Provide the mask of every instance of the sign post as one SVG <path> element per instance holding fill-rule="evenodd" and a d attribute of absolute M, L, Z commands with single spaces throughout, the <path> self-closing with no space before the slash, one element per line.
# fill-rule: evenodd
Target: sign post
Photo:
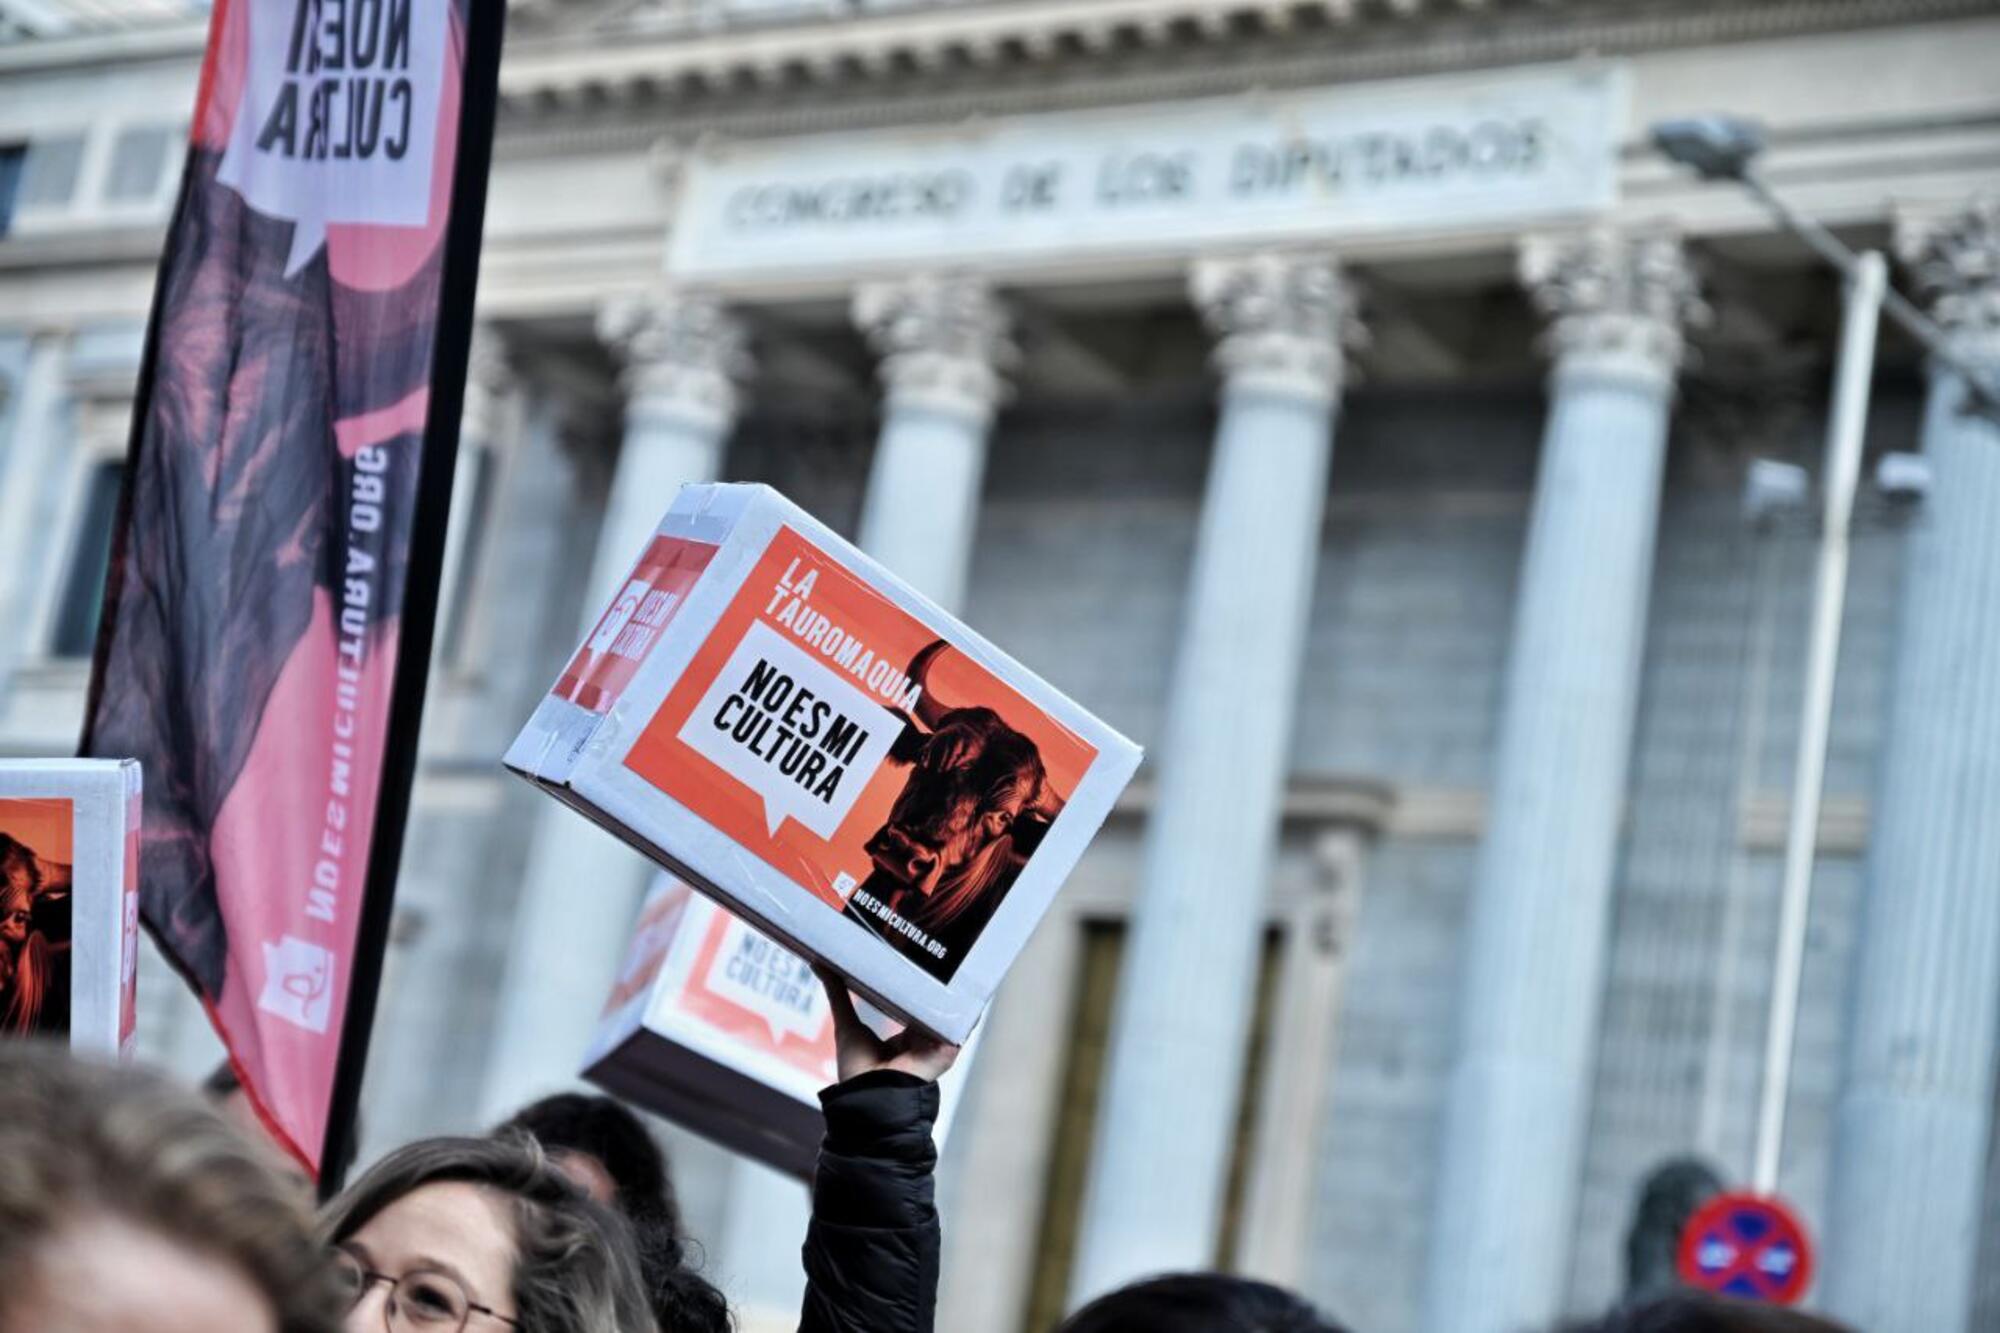
<path fill-rule="evenodd" d="M 1784 860 L 1778 944 L 1774 969 L 1752 1180 L 1755 1189 L 1768 1195 L 1777 1188 L 1794 1044 L 1841 628 L 1847 580 L 1850 529 L 1862 455 L 1880 311 L 1886 286 L 1886 262 L 1878 252 L 1863 254 L 1847 290 L 1842 339 L 1830 416 L 1822 485 L 1824 509 L 1794 781 Z"/>

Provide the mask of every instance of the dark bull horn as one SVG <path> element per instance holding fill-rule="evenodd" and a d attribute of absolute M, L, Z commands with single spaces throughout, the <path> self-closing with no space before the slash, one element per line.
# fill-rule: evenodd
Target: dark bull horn
<path fill-rule="evenodd" d="M 936 639 L 920 650 L 912 660 L 906 672 L 910 680 L 918 685 L 920 692 L 914 708 L 916 720 L 924 729 L 934 731 L 941 725 L 944 718 L 951 710 L 933 696 L 928 679 L 929 670 L 936 659 L 949 649 L 944 639 Z"/>

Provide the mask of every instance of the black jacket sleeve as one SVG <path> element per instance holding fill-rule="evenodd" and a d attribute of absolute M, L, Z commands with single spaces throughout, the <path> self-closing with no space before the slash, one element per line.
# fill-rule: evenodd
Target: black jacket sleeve
<path fill-rule="evenodd" d="M 939 1109 L 938 1087 L 907 1073 L 877 1070 L 833 1086 L 820 1093 L 827 1126 L 815 1173 L 811 1221 L 803 1250 L 807 1286 L 800 1333 L 932 1333 L 940 1265 L 941 1232 L 934 1199 L 936 1152 L 930 1133 Z"/>

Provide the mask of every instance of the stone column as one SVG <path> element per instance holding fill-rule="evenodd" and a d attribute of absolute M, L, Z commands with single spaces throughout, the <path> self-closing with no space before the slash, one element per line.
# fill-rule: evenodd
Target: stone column
<path fill-rule="evenodd" d="M 518 904 L 481 1102 L 488 1116 L 497 1116 L 573 1078 L 595 1019 L 603 1006 L 649 871 L 649 862 L 574 813 L 551 803 L 542 809 Z M 624 433 L 579 617 L 579 640 L 632 566 L 681 484 L 715 479 L 738 406 L 736 384 L 750 369 L 741 326 L 711 298 L 680 293 L 670 297 L 619 302 L 603 310 L 597 327 L 624 363 Z"/>
<path fill-rule="evenodd" d="M 1996 1007 L 2000 1001 L 2000 746 L 2000 428 L 1990 410 L 1976 411 L 1958 374 L 1934 365 L 1921 443 L 1935 479 L 1912 528 L 1905 562 L 1889 721 L 1877 782 L 1866 888 L 1859 927 L 1822 1278 L 1828 1312 L 1875 1333 L 1960 1333 L 1969 1330 L 1995 1077 Z M 2000 197 L 1951 216 L 1902 220 L 1896 241 L 1918 287 L 1960 348 L 2000 383 Z"/>
<path fill-rule="evenodd" d="M 1193 274 L 1192 295 L 1219 338 L 1214 360 L 1223 380 L 1221 408 L 1157 769 L 1158 803 L 1149 822 L 1141 892 L 1125 949 L 1071 1297 L 1081 1301 L 1145 1273 L 1212 1266 L 1239 1097 L 1269 874 L 1274 858 L 1344 359 L 1351 304 L 1339 270 L 1326 257 L 1268 254 L 1200 262 Z"/>
<path fill-rule="evenodd" d="M 1352 813 L 1314 837 L 1312 885 L 1293 907 L 1284 926 L 1285 943 L 1268 1038 L 1259 1117 L 1253 1131 L 1254 1160 L 1249 1164 L 1233 1271 L 1287 1287 L 1299 1287 L 1310 1275 L 1312 1215 L 1320 1174 L 1305 1165 L 1317 1161 L 1336 1062 L 1349 952 L 1369 843 L 1379 834 L 1392 800 L 1386 790 L 1357 793 Z"/>
<path fill-rule="evenodd" d="M 484 319 L 476 323 L 471 337 L 445 549 L 441 570 L 437 655 L 432 671 L 452 665 L 444 655 L 453 646 L 445 641 L 449 626 L 466 616 L 470 608 L 457 604 L 461 570 L 473 535 L 469 526 L 480 518 L 474 511 L 482 452 L 498 451 L 514 417 L 516 377 L 504 336 Z M 433 746 L 450 740 L 427 731 L 424 741 Z"/>
<path fill-rule="evenodd" d="M 885 395 L 882 426 L 861 519 L 860 546 L 951 612 L 961 610 L 992 420 L 1007 388 L 1004 372 L 1014 359 L 1004 310 L 985 284 L 972 276 L 928 274 L 862 285 L 853 301 L 853 318 L 878 354 Z M 734 1169 L 719 1258 L 746 1333 L 794 1326 L 804 1281 L 799 1255 L 808 1219 L 808 1196 L 797 1181 L 743 1158 Z"/>
<path fill-rule="evenodd" d="M 855 294 L 852 316 L 878 354 L 885 393 L 882 428 L 871 471 L 858 544 L 947 609 L 956 611 L 962 603 L 992 419 L 1006 391 L 1004 373 L 1015 357 L 1003 308 L 983 281 L 964 275 L 921 274 L 911 278 L 865 284 Z"/>
<path fill-rule="evenodd" d="M 1521 575 L 1487 824 L 1466 925 L 1457 1057 L 1447 1092 L 1423 1324 L 1431 1333 L 1495 1333 L 1548 1324 L 1559 1311 L 1580 1171 L 1612 881 L 1640 669 L 1669 415 L 1686 322 L 1700 311 L 1691 274 L 1675 241 L 1598 233 L 1531 239 L 1523 248 L 1521 274 L 1552 323 L 1552 402 Z"/>
<path fill-rule="evenodd" d="M 511 361 L 506 338 L 488 321 L 481 319 L 475 324 L 469 346 L 465 393 L 462 405 L 460 443 L 488 444 L 502 433 L 506 403 L 516 380 L 516 370 Z"/>

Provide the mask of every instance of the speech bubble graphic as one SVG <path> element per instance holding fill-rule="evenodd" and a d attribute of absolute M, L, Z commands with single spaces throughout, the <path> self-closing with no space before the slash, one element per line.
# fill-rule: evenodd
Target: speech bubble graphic
<path fill-rule="evenodd" d="M 806 961 L 732 917 L 728 919 L 704 984 L 711 993 L 763 1019 L 775 1044 L 788 1033 L 810 1043 L 828 1034 L 828 1011 L 822 986 Z"/>
<path fill-rule="evenodd" d="M 248 6 L 249 66 L 217 177 L 257 212 L 295 222 L 284 276 L 294 276 L 324 244 L 328 223 L 420 226 L 428 222 L 450 0 L 354 0 L 324 5 L 321 0 L 261 0 Z"/>
<path fill-rule="evenodd" d="M 774 838 L 785 819 L 792 818 L 822 839 L 831 839 L 887 756 L 902 723 L 887 709 L 856 687 L 851 680 L 763 622 L 753 622 L 677 734 L 684 743 L 753 790 L 761 798 L 766 826 Z"/>

